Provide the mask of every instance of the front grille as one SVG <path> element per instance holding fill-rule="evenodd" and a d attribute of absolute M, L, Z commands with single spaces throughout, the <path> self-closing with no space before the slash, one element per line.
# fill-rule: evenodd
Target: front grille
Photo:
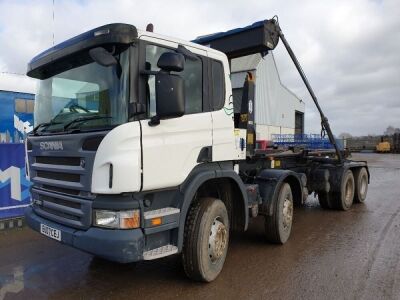
<path fill-rule="evenodd" d="M 67 200 L 59 199 L 61 198 L 56 198 L 49 196 L 43 195 L 39 195 L 39 200 L 44 201 L 45 201 L 60 205 L 76 209 L 81 209 L 81 205 L 80 203 L 72 202 Z"/>
<path fill-rule="evenodd" d="M 91 168 L 93 161 L 94 155 L 70 156 L 33 156 L 31 166 L 31 176 L 34 186 L 60 193 L 72 195 L 83 196 L 90 192 L 91 174 Z M 63 153 L 59 152 L 58 155 Z"/>
<path fill-rule="evenodd" d="M 37 156 L 35 161 L 37 162 L 35 163 L 45 164 L 56 165 L 75 166 L 79 166 L 81 161 L 80 157 L 63 157 L 41 156 Z"/>
<path fill-rule="evenodd" d="M 42 188 L 47 190 L 56 192 L 71 195 L 79 195 L 81 191 L 72 189 L 58 187 L 49 185 L 42 185 Z"/>
<path fill-rule="evenodd" d="M 33 188 L 48 192 L 56 195 L 76 197 L 82 199 L 93 200 L 91 193 L 92 171 L 98 145 L 107 132 L 86 132 L 84 133 L 69 134 L 52 137 L 50 136 L 29 136 L 28 140 L 32 145 L 31 150 L 27 152 L 30 171 L 30 177 L 33 184 Z M 63 147 L 56 150 L 43 150 L 41 146 L 41 142 L 48 142 L 55 141 L 58 143 L 62 143 Z"/>
<path fill-rule="evenodd" d="M 96 137 L 91 137 L 85 140 L 82 146 L 82 149 L 88 151 L 96 151 L 98 148 L 100 144 L 104 137 L 105 136 L 94 136 Z"/>
<path fill-rule="evenodd" d="M 36 173 L 37 177 L 49 179 L 54 180 L 64 181 L 75 182 L 80 182 L 80 176 L 79 174 L 75 174 L 58 172 L 49 171 L 38 170 Z"/>
<path fill-rule="evenodd" d="M 65 213 L 52 209 L 46 207 L 42 207 L 41 209 L 43 212 L 47 212 L 47 213 L 61 218 L 70 220 L 79 222 L 80 218 L 76 216 L 69 214 Z"/>
<path fill-rule="evenodd" d="M 91 201 L 82 199 L 77 197 L 72 197 L 67 195 L 63 195 L 42 190 L 34 188 L 32 189 L 33 207 L 37 214 L 45 218 L 74 228 L 83 229 L 89 228 L 91 221 Z"/>

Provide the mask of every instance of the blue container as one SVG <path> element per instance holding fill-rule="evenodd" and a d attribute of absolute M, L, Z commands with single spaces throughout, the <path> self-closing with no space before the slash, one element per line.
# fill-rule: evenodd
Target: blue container
<path fill-rule="evenodd" d="M 25 159 L 25 155 L 24 144 L 20 143 L 12 143 L 6 144 L 0 144 L 0 219 L 22 216 L 24 208 L 29 205 L 30 199 L 29 188 L 31 184 L 26 178 Z"/>

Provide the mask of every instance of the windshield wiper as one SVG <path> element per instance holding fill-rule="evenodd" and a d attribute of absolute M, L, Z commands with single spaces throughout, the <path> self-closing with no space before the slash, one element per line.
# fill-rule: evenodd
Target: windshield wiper
<path fill-rule="evenodd" d="M 64 131 L 65 131 L 72 125 L 78 123 L 83 123 L 87 121 L 101 119 L 108 119 L 113 118 L 110 116 L 89 116 L 85 117 L 79 117 L 71 121 L 64 125 Z M 78 128 L 77 128 L 75 129 L 80 129 Z"/>
<path fill-rule="evenodd" d="M 51 122 L 42 123 L 38 125 L 32 130 L 32 134 L 34 135 L 38 135 L 39 134 L 38 130 L 43 127 L 43 129 L 47 128 L 48 126 L 61 124 L 63 123 L 59 122 L 49 121 Z"/>

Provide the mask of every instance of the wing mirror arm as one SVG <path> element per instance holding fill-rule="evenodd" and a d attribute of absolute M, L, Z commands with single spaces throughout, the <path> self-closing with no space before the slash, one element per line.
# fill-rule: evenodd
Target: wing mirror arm
<path fill-rule="evenodd" d="M 156 116 L 151 117 L 148 123 L 148 124 L 150 127 L 154 127 L 160 124 L 160 117 L 158 115 L 154 115 Z"/>
<path fill-rule="evenodd" d="M 152 75 L 156 75 L 160 72 L 158 71 L 142 70 L 140 72 L 141 75 L 148 75 L 148 76 Z"/>

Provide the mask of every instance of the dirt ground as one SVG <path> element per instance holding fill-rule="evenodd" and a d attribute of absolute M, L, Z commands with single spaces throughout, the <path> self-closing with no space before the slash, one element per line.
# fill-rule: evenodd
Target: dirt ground
<path fill-rule="evenodd" d="M 192 282 L 185 277 L 179 256 L 133 265 L 120 265 L 95 259 L 91 256 L 48 239 L 26 228 L 0 232 L 0 299 L 116 299 L 312 299 L 400 299 L 400 155 L 359 154 L 352 157 L 356 159 L 368 160 L 371 168 L 371 182 L 366 203 L 355 205 L 347 212 L 321 210 L 317 200 L 310 197 L 305 206 L 296 210 L 291 239 L 283 246 L 271 245 L 264 241 L 262 219 L 253 221 L 247 233 L 233 236 L 224 269 L 216 281 L 208 284 Z"/>

